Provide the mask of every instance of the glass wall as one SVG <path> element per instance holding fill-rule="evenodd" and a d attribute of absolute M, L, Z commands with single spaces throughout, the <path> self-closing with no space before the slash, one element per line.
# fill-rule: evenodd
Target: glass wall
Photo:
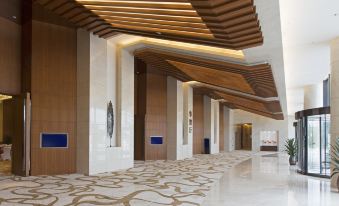
<path fill-rule="evenodd" d="M 314 114 L 310 111 L 302 113 L 299 116 L 298 122 L 296 124 L 296 132 L 298 148 L 298 169 L 301 173 L 306 174 L 327 177 L 331 176 L 330 175 L 330 114 Z M 329 113 L 329 110 L 321 110 L 324 112 Z M 319 109 L 315 113 L 321 113 Z"/>
<path fill-rule="evenodd" d="M 329 156 L 329 115 L 316 115 L 307 117 L 307 139 L 308 145 L 307 152 L 308 160 L 307 164 L 308 168 L 308 173 L 312 174 L 329 175 L 330 171 Z"/>

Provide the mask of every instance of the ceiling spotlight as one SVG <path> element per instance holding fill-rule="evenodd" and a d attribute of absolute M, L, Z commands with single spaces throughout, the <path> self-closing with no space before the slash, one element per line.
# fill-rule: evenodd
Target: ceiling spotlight
<path fill-rule="evenodd" d="M 17 17 L 16 16 L 12 16 L 13 19 L 17 19 Z"/>

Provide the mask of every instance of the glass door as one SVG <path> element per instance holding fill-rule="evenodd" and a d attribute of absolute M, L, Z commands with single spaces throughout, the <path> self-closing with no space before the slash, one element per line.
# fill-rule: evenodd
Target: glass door
<path fill-rule="evenodd" d="M 307 152 L 307 169 L 308 173 L 316 174 L 320 174 L 321 166 L 320 150 L 321 146 L 320 138 L 321 132 L 321 126 L 320 121 L 321 117 L 318 115 L 314 116 L 311 116 L 307 117 L 307 147 L 308 145 Z"/>
<path fill-rule="evenodd" d="M 321 116 L 321 150 L 320 157 L 321 161 L 320 170 L 320 175 L 330 176 L 330 116 L 329 114 L 325 114 Z"/>
<path fill-rule="evenodd" d="M 330 118 L 330 114 L 319 115 L 311 116 L 307 117 L 307 173 L 312 174 L 324 176 L 329 176 L 330 174 Z"/>

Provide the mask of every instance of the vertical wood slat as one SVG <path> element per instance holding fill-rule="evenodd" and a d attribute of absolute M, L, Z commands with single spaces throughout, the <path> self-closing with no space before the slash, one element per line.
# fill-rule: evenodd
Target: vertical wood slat
<path fill-rule="evenodd" d="M 204 129 L 204 110 L 203 99 L 203 95 L 194 93 L 193 96 L 193 154 L 202 154 L 204 153 L 203 149 Z"/>

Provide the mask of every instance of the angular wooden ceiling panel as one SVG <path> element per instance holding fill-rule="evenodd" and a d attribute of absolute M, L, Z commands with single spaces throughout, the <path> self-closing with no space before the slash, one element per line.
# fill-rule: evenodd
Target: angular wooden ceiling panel
<path fill-rule="evenodd" d="M 250 66 L 214 60 L 206 59 L 185 54 L 181 54 L 152 48 L 144 48 L 135 51 L 134 55 L 157 69 L 161 70 L 183 81 L 197 81 L 241 92 L 252 95 L 255 95 L 263 98 L 276 97 L 278 96 L 270 64 L 262 64 Z"/>
<path fill-rule="evenodd" d="M 213 70 L 205 67 L 188 64 L 179 62 L 171 61 L 169 60 L 168 62 L 173 65 L 178 69 L 196 81 L 197 81 L 213 85 L 231 89 L 234 90 L 240 91 L 252 94 L 255 94 L 253 90 L 244 77 L 240 74 L 225 71 L 217 70 Z"/>
<path fill-rule="evenodd" d="M 181 54 L 168 51 L 151 48 L 145 48 L 135 50 L 134 56 L 142 60 L 148 65 L 147 70 L 150 72 L 171 76 L 185 82 L 192 81 L 200 82 L 197 84 L 192 84 L 195 90 L 212 98 L 221 100 L 224 104 L 234 109 L 240 109 L 267 117 L 279 120 L 283 118 L 282 110 L 279 101 L 270 99 L 278 96 L 271 69 L 270 64 L 261 64 L 253 66 L 249 66 L 238 64 L 202 58 L 185 54 Z M 201 83 L 208 85 L 210 87 L 200 86 Z"/>
<path fill-rule="evenodd" d="M 268 100 L 252 98 L 247 96 L 237 95 L 229 93 L 222 91 L 214 90 L 210 88 L 202 86 L 193 85 L 195 93 L 206 95 L 214 99 L 220 100 L 222 104 L 232 109 L 240 109 L 252 113 L 278 120 L 282 120 L 284 119 L 281 107 L 280 102 L 276 100 Z"/>
<path fill-rule="evenodd" d="M 124 33 L 185 42 L 202 44 L 206 45 L 239 50 L 257 46 L 263 44 L 263 36 L 253 0 L 163 0 L 159 1 L 153 0 L 135 0 L 131 1 L 125 0 L 34 0 L 34 2 L 41 5 L 55 13 L 67 19 L 76 25 L 84 28 L 105 39 L 118 33 Z"/>

